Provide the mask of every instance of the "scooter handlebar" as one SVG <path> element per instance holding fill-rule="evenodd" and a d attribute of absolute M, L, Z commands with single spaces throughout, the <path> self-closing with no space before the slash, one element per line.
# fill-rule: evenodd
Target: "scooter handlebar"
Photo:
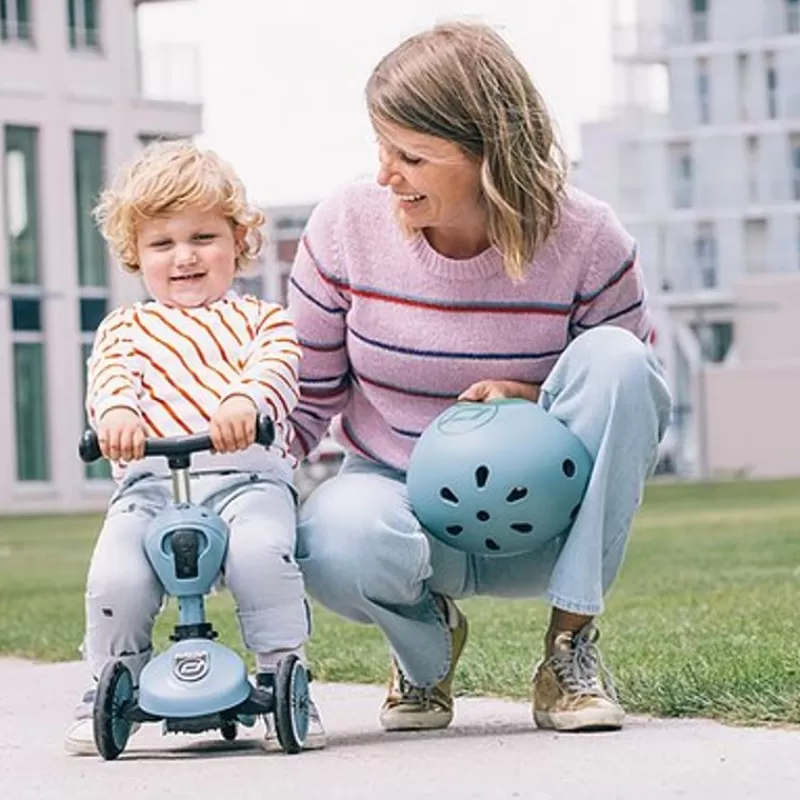
<path fill-rule="evenodd" d="M 144 456 L 163 456 L 169 458 L 186 456 L 198 452 L 212 450 L 213 446 L 211 438 L 208 433 L 158 438 L 146 438 Z M 97 434 L 93 429 L 86 429 L 80 440 L 78 450 L 81 460 L 86 463 L 92 463 L 102 457 Z M 273 443 L 275 436 L 274 424 L 267 414 L 262 414 L 257 417 L 255 442 L 265 447 L 269 447 Z"/>

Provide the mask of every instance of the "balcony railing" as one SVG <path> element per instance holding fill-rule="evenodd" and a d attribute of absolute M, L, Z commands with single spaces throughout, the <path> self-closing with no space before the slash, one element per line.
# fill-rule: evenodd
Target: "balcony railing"
<path fill-rule="evenodd" d="M 202 98 L 200 55 L 198 46 L 192 44 L 160 43 L 141 48 L 139 52 L 140 90 L 142 96 L 154 100 L 191 103 L 200 103 Z"/>

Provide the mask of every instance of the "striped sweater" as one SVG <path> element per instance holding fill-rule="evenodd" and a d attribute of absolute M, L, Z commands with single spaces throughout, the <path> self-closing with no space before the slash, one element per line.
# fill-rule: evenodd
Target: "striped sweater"
<path fill-rule="evenodd" d="M 636 244 L 607 206 L 576 189 L 568 189 L 557 228 L 529 265 L 524 282 L 515 284 L 505 275 L 500 252 L 490 248 L 472 259 L 454 260 L 436 253 L 422 234 L 405 238 L 395 219 L 388 190 L 371 183 L 355 183 L 341 189 L 314 209 L 298 250 L 290 279 L 289 308 L 303 352 L 300 370 L 300 402 L 291 417 L 297 435 L 293 447 L 299 456 L 314 448 L 331 424 L 332 437 L 347 450 L 404 471 L 415 441 L 428 424 L 474 382 L 484 379 L 503 379 L 542 383 L 568 343 L 583 331 L 602 324 L 620 325 L 646 341 L 650 326 Z"/>
<path fill-rule="evenodd" d="M 99 326 L 88 363 L 86 408 L 90 424 L 95 428 L 106 410 L 123 406 L 139 413 L 149 437 L 161 437 L 204 432 L 222 400 L 231 395 L 245 395 L 252 398 L 261 413 L 267 413 L 276 424 L 276 442 L 268 451 L 257 445 L 233 454 L 198 454 L 193 457 L 193 469 L 238 469 L 271 473 L 289 480 L 295 459 L 289 452 L 294 430 L 286 419 L 298 401 L 297 374 L 300 353 L 292 324 L 280 306 L 230 291 L 221 299 L 201 308 L 171 307 L 152 301 L 118 309 L 110 313 Z M 148 458 L 129 464 L 116 464 L 114 473 L 117 479 L 132 471 L 167 471 L 164 458 Z"/>

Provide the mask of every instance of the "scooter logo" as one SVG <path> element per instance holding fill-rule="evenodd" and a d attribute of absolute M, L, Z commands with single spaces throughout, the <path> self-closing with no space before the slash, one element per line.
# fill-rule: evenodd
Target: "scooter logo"
<path fill-rule="evenodd" d="M 490 422 L 498 414 L 498 406 L 494 403 L 459 403 L 440 416 L 437 426 L 439 432 L 445 435 L 458 435 L 467 433 L 482 427 Z"/>
<path fill-rule="evenodd" d="M 174 658 L 173 669 L 174 674 L 179 680 L 187 682 L 193 682 L 198 681 L 205 677 L 208 673 L 210 668 L 210 660 L 208 651 L 198 651 L 177 654 Z"/>

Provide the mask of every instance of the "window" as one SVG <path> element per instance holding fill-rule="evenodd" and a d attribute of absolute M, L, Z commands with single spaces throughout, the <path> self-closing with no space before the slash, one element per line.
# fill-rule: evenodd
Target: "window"
<path fill-rule="evenodd" d="M 84 287 L 104 287 L 108 285 L 106 246 L 92 216 L 92 211 L 103 185 L 104 167 L 105 134 L 101 133 L 76 131 L 73 136 L 74 182 L 78 255 L 79 286 Z"/>
<path fill-rule="evenodd" d="M 778 115 L 778 77 L 774 62 L 774 53 L 766 53 L 765 58 L 766 96 L 767 106 L 767 115 L 769 119 L 776 119 Z"/>
<path fill-rule="evenodd" d="M 790 163 L 791 185 L 792 198 L 796 201 L 800 201 L 800 133 L 791 134 L 790 141 Z"/>
<path fill-rule="evenodd" d="M 690 0 L 690 14 L 691 40 L 695 42 L 707 41 L 709 37 L 708 26 L 708 0 Z"/>
<path fill-rule="evenodd" d="M 30 20 L 29 0 L 0 0 L 0 41 L 31 41 L 32 35 Z"/>
<path fill-rule="evenodd" d="M 698 117 L 700 124 L 709 124 L 711 113 L 710 106 L 710 81 L 708 60 L 704 57 L 696 60 L 696 76 L 698 107 Z"/>
<path fill-rule="evenodd" d="M 689 208 L 692 204 L 693 163 L 690 143 L 678 143 L 670 145 L 670 155 L 673 198 L 673 207 L 678 208 Z"/>
<path fill-rule="evenodd" d="M 745 271 L 749 274 L 760 274 L 768 272 L 767 255 L 767 219 L 749 219 L 745 221 L 744 239 L 745 261 Z"/>
<path fill-rule="evenodd" d="M 737 57 L 737 86 L 739 113 L 739 119 L 742 121 L 748 121 L 750 116 L 750 91 L 749 87 L 750 77 L 750 71 L 749 58 L 747 53 L 740 53 Z"/>
<path fill-rule="evenodd" d="M 37 170 L 38 133 L 35 128 L 6 126 L 4 130 L 5 146 L 3 199 L 5 208 L 5 222 L 9 263 L 9 276 L 11 284 L 36 284 L 39 280 Z"/>
<path fill-rule="evenodd" d="M 695 243 L 695 256 L 701 287 L 709 289 L 717 287 L 717 251 L 716 240 L 713 223 L 703 222 L 697 224 Z"/>
<path fill-rule="evenodd" d="M 100 49 L 99 32 L 98 5 L 97 0 L 67 0 L 68 10 L 69 42 L 70 46 L 73 50 Z"/>
<path fill-rule="evenodd" d="M 732 322 L 713 322 L 702 324 L 695 324 L 691 325 L 700 345 L 704 360 L 711 363 L 720 363 L 724 361 L 733 343 L 734 329 Z"/>
<path fill-rule="evenodd" d="M 18 294 L 11 292 L 13 387 L 16 455 L 16 478 L 20 481 L 47 481 L 49 477 L 49 465 L 47 443 L 46 389 L 44 371 L 44 344 L 42 330 L 41 297 L 37 294 L 26 292 Z"/>
<path fill-rule="evenodd" d="M 800 33 L 800 0 L 785 0 L 786 10 L 786 32 L 790 34 L 795 34 Z"/>
<path fill-rule="evenodd" d="M 760 201 L 759 180 L 759 167 L 760 157 L 759 138 L 755 135 L 750 135 L 746 137 L 746 164 L 747 184 L 748 202 L 756 203 Z"/>

